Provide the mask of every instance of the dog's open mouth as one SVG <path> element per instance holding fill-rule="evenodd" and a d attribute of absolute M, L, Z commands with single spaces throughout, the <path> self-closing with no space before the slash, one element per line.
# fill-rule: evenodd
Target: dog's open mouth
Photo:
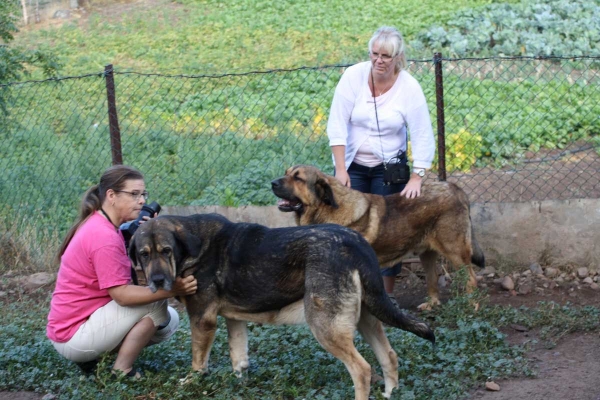
<path fill-rule="evenodd" d="M 277 203 L 278 207 L 280 211 L 287 212 L 298 211 L 302 209 L 303 205 L 300 201 L 283 199 L 280 198 Z"/>

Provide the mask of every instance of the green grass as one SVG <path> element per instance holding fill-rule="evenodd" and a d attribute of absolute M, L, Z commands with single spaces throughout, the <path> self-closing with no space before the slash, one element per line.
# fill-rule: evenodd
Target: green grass
<path fill-rule="evenodd" d="M 105 65 L 111 63 L 123 68 L 148 72 L 231 72 L 237 70 L 247 70 L 356 62 L 365 59 L 367 42 L 373 32 L 381 25 L 395 25 L 405 36 L 408 44 L 417 33 L 434 23 L 443 23 L 457 10 L 495 3 L 489 0 L 453 0 L 441 2 L 436 0 L 376 1 L 357 0 L 324 2 L 315 0 L 302 1 L 284 0 L 260 0 L 202 1 L 180 0 L 175 2 L 161 1 L 152 8 L 140 8 L 121 14 L 110 14 L 106 17 L 92 11 L 86 22 L 69 22 L 60 27 L 26 30 L 17 35 L 16 43 L 27 46 L 50 47 L 60 56 L 66 74 L 79 74 L 102 70 Z M 408 54 L 412 56 L 431 58 L 431 54 Z"/>
<path fill-rule="evenodd" d="M 274 327 L 249 324 L 249 353 L 252 361 L 248 371 L 241 380 L 234 376 L 230 364 L 224 321 L 219 318 L 219 327 L 210 360 L 211 370 L 207 376 L 191 375 L 190 327 L 188 317 L 183 314 L 180 328 L 172 339 L 164 343 L 144 350 L 136 365 L 146 370 L 146 377 L 138 382 L 112 381 L 109 372 L 115 356 L 103 358 L 96 376 L 83 377 L 76 366 L 59 356 L 45 337 L 45 327 L 49 296 L 45 295 L 39 300 L 24 295 L 10 301 L 3 300 L 4 317 L 0 325 L 0 390 L 24 390 L 55 394 L 61 399 L 141 399 L 145 398 L 174 399 L 203 398 L 224 399 L 344 399 L 353 397 L 351 380 L 343 364 L 322 349 L 305 326 Z M 525 356 L 526 347 L 510 346 L 499 328 L 512 323 L 519 323 L 531 328 L 539 328 L 543 338 L 550 342 L 559 340 L 563 332 L 600 330 L 599 309 L 592 307 L 559 306 L 553 303 L 542 303 L 535 309 L 518 309 L 488 305 L 483 291 L 469 296 L 458 295 L 436 311 L 424 315 L 436 330 L 437 348 L 411 334 L 391 328 L 385 328 L 390 341 L 399 356 L 400 388 L 394 392 L 392 399 L 446 400 L 461 399 L 470 388 L 481 385 L 488 379 L 498 379 L 513 376 L 531 376 L 535 374 Z M 382 373 L 370 349 L 358 335 L 354 343 L 377 373 Z M 371 394 L 382 400 L 382 382 L 372 385 Z M 475 314 L 472 301 L 480 301 L 481 309 Z M 180 385 L 180 378 L 190 378 L 186 385 Z M 454 283 L 454 294 L 460 293 Z"/>

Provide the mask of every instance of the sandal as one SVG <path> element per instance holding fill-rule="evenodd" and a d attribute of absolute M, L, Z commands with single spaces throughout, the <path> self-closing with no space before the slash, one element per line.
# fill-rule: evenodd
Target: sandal
<path fill-rule="evenodd" d="M 133 367 L 128 373 L 124 373 L 123 371 L 113 369 L 111 372 L 113 376 L 113 378 L 119 379 L 124 377 L 129 379 L 138 380 L 142 378 L 144 376 L 143 371 L 137 369 L 137 368 Z"/>

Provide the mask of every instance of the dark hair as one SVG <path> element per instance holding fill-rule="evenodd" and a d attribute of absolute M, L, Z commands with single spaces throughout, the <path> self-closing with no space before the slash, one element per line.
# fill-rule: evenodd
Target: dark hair
<path fill-rule="evenodd" d="M 126 181 L 131 180 L 144 180 L 143 174 L 133 167 L 122 165 L 115 165 L 105 170 L 100 179 L 99 184 L 94 185 L 87 190 L 83 196 L 80 208 L 79 216 L 69 230 L 61 245 L 56 260 L 60 264 L 60 259 L 77 230 L 93 213 L 101 208 L 106 196 L 107 190 L 111 189 L 115 191 L 122 190 L 125 186 Z"/>

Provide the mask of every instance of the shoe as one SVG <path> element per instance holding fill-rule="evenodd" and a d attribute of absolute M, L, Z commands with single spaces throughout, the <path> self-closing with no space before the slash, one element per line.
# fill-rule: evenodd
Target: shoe
<path fill-rule="evenodd" d="M 111 373 L 113 378 L 116 379 L 125 378 L 129 379 L 138 380 L 142 378 L 144 374 L 143 375 L 143 371 L 137 369 L 137 368 L 133 367 L 128 373 L 124 373 L 121 371 L 112 369 Z"/>
<path fill-rule="evenodd" d="M 97 360 L 91 360 L 91 361 L 75 363 L 81 370 L 85 375 L 92 375 L 96 373 L 97 366 L 99 362 L 99 360 L 95 359 Z"/>

